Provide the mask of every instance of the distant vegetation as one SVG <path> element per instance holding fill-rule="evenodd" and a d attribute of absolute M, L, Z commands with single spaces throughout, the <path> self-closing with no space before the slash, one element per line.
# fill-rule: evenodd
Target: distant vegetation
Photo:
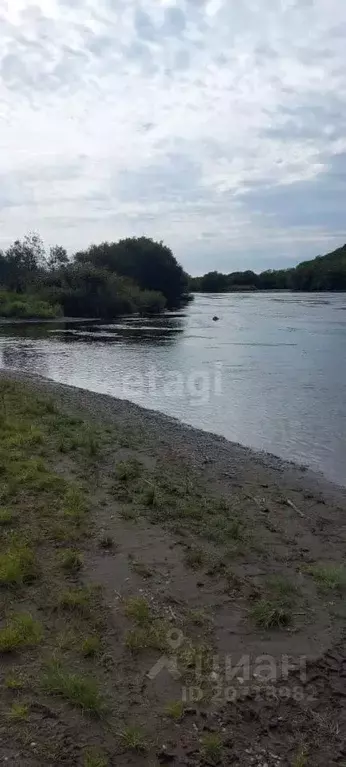
<path fill-rule="evenodd" d="M 8 319 L 15 318 L 31 319 L 35 318 L 50 319 L 61 316 L 62 312 L 60 305 L 52 305 L 46 301 L 41 300 L 33 295 L 13 293 L 5 290 L 0 290 L 0 316 Z"/>
<path fill-rule="evenodd" d="M 346 244 L 344 246 L 325 256 L 319 256 L 312 260 L 304 262 L 293 268 L 282 270 L 268 270 L 258 274 L 252 271 L 236 272 L 225 274 L 213 271 L 202 276 L 190 279 L 190 290 L 199 292 L 223 292 L 251 290 L 280 290 L 284 289 L 298 291 L 346 291 Z"/>
<path fill-rule="evenodd" d="M 0 316 L 7 317 L 48 319 L 61 315 L 77 317 L 89 317 L 112 318 L 124 313 L 156 313 L 179 306 L 187 292 L 188 278 L 168 247 L 145 237 L 124 239 L 117 242 L 90 246 L 87 250 L 78 252 L 70 260 L 64 248 L 54 245 L 47 254 L 40 236 L 31 233 L 21 241 L 17 240 L 4 252 L 0 252 Z"/>
<path fill-rule="evenodd" d="M 213 271 L 196 278 L 189 277 L 178 263 L 171 250 L 162 243 L 145 237 L 124 239 L 117 242 L 92 245 L 86 250 L 77 252 L 70 259 L 62 246 L 53 246 L 47 254 L 39 234 L 30 234 L 21 241 L 17 240 L 4 252 L 0 251 L 0 317 L 28 319 L 49 319 L 61 316 L 102 318 L 113 318 L 122 314 L 140 313 L 144 315 L 178 307 L 191 297 L 191 292 L 219 292 L 265 290 L 337 291 L 346 290 L 346 245 L 325 256 L 301 263 L 297 267 L 283 270 L 268 270 L 258 274 L 250 270 L 225 274 Z"/>

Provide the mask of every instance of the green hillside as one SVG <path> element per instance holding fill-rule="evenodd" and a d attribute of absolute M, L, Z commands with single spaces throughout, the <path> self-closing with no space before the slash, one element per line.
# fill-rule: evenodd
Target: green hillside
<path fill-rule="evenodd" d="M 297 291 L 346 291 L 346 244 L 336 250 L 324 256 L 319 256 L 312 260 L 302 262 L 293 268 L 277 270 L 268 270 L 258 274 L 250 270 L 225 274 L 215 271 L 209 272 L 201 277 L 191 278 L 190 287 L 191 291 L 210 292 L 226 292 L 244 290 L 278 290 L 285 289 Z"/>

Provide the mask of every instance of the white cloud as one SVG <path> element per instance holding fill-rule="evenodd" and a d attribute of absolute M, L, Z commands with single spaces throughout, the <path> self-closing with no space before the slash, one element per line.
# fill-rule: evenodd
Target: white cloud
<path fill-rule="evenodd" d="M 345 154 L 346 76 L 344 65 L 346 6 L 342 0 L 215 0 L 161 0 L 81 0 L 72 4 L 56 0 L 39 0 L 34 6 L 23 0 L 0 1 L 0 178 L 0 241 L 4 246 L 15 236 L 22 236 L 26 229 L 38 228 L 49 242 L 58 241 L 72 250 L 94 241 L 144 233 L 167 240 L 187 268 L 199 271 L 215 265 L 230 269 L 246 256 L 253 267 L 264 265 L 266 252 L 269 260 L 313 254 L 337 244 L 343 227 L 339 183 L 331 171 L 335 156 Z M 301 207 L 317 198 L 316 223 Z M 326 210 L 324 192 L 335 201 L 340 217 Z M 283 215 L 283 205 L 289 206 L 289 217 Z M 345 174 L 341 186 L 346 191 Z M 292 194 L 284 193 L 289 184 Z"/>

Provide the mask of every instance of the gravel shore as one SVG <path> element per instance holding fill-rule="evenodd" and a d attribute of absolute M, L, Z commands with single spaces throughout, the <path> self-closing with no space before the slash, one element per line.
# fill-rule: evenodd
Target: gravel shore
<path fill-rule="evenodd" d="M 197 468 L 212 468 L 213 478 L 217 475 L 224 482 L 237 485 L 241 484 L 279 486 L 290 492 L 305 496 L 310 492 L 315 496 L 321 495 L 327 502 L 337 505 L 346 503 L 346 488 L 329 482 L 323 475 L 264 451 L 257 451 L 230 441 L 218 435 L 194 428 L 160 412 L 143 408 L 129 401 L 55 382 L 40 376 L 14 371 L 0 371 L 0 377 L 17 380 L 30 384 L 35 388 L 51 394 L 67 409 L 82 408 L 92 418 L 106 423 L 115 422 L 132 431 L 139 429 L 150 452 L 153 447 L 166 451 L 173 450 Z"/>

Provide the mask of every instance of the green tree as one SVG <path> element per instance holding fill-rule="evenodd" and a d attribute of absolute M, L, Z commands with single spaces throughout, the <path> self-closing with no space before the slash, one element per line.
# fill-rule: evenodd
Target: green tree
<path fill-rule="evenodd" d="M 222 292 L 227 291 L 228 287 L 228 276 L 216 271 L 210 271 L 200 278 L 200 288 L 202 292 Z"/>
<path fill-rule="evenodd" d="M 42 240 L 38 234 L 34 233 L 30 233 L 24 237 L 23 241 L 17 240 L 8 248 L 5 254 L 6 266 L 5 265 L 6 283 L 11 289 L 22 293 L 29 284 L 33 282 L 38 273 L 46 264 L 46 256 L 44 246 Z"/>
<path fill-rule="evenodd" d="M 56 245 L 50 248 L 48 260 L 48 268 L 53 270 L 62 268 L 67 266 L 69 262 L 67 251 L 63 247 Z"/>
<path fill-rule="evenodd" d="M 110 271 L 129 278 L 144 290 L 152 290 L 160 292 L 164 295 L 169 309 L 178 306 L 187 290 L 187 276 L 169 248 L 161 242 L 156 242 L 149 238 L 141 237 L 139 238 L 127 238 L 115 243 L 103 243 L 99 245 L 93 245 L 86 251 L 78 252 L 75 256 L 75 260 L 80 263 L 90 262 L 96 267 L 104 268 Z"/>

